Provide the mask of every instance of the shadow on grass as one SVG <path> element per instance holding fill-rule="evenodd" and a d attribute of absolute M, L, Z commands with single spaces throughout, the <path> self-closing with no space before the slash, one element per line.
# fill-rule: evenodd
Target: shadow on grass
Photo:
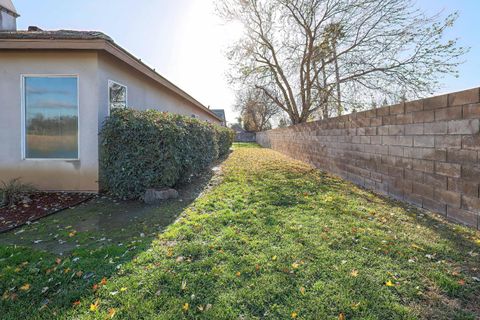
<path fill-rule="evenodd" d="M 424 302 L 405 301 L 423 312 L 427 312 L 433 317 L 447 317 L 462 319 L 471 319 L 466 310 L 480 315 L 478 308 L 480 284 L 476 283 L 480 261 L 478 245 L 475 241 L 478 232 L 450 222 L 437 215 L 379 195 L 317 170 L 292 166 L 287 170 L 266 164 L 264 171 L 259 170 L 248 177 L 252 181 L 258 181 L 258 185 L 268 196 L 258 200 L 281 209 L 311 210 L 314 215 L 316 210 L 324 216 L 323 224 L 345 229 L 342 234 L 330 239 L 330 249 L 346 256 L 352 252 L 370 251 L 370 259 L 363 262 L 373 265 L 380 262 L 398 270 L 405 277 L 422 283 L 429 282 L 422 290 L 431 297 L 417 297 Z M 423 270 L 414 264 L 419 262 L 433 266 Z M 367 238 L 358 229 L 371 230 Z M 372 299 L 380 298 L 370 292 Z M 357 261 L 363 261 L 360 254 Z M 415 297 L 416 292 L 408 294 Z M 464 307 L 464 312 L 458 309 Z"/>
<path fill-rule="evenodd" d="M 253 152 L 240 151 L 234 154 L 226 166 L 224 183 L 195 205 L 188 218 L 173 226 L 162 240 L 130 267 L 126 275 L 112 279 L 112 288 L 128 287 L 132 290 L 111 299 L 106 289 L 99 297 L 107 303 L 103 308 L 118 307 L 121 316 L 129 318 L 154 318 L 160 313 L 164 319 L 233 319 L 240 318 L 283 319 L 298 311 L 301 317 L 307 319 L 320 319 L 337 318 L 341 312 L 349 319 L 473 319 L 467 310 L 473 299 L 471 294 L 479 286 L 458 284 L 458 280 L 472 274 L 467 269 L 453 275 L 454 267 L 463 265 L 466 258 L 454 248 L 449 248 L 449 242 L 417 224 L 401 207 L 357 188 L 350 184 L 296 162 L 291 162 L 270 152 L 261 150 Z M 358 271 L 357 276 L 352 276 L 353 269 Z M 428 296 L 436 291 L 437 297 Z M 78 313 L 90 315 L 86 310 Z"/>
<path fill-rule="evenodd" d="M 102 195 L 75 208 L 69 209 L 14 230 L 0 235 L 0 302 L 1 318 L 11 319 L 24 317 L 31 318 L 51 319 L 68 311 L 81 299 L 93 295 L 102 282 L 118 273 L 122 266 L 130 262 L 139 254 L 150 248 L 153 240 L 169 225 L 200 195 L 215 183 L 215 168 L 211 167 L 196 177 L 189 183 L 178 187 L 179 198 L 165 201 L 157 205 L 147 205 L 138 201 L 121 201 Z"/>
<path fill-rule="evenodd" d="M 368 250 L 367 248 L 379 248 L 375 255 L 387 263 L 398 266 L 410 271 L 414 269 L 409 261 L 431 260 L 441 267 L 412 272 L 409 277 L 420 277 L 427 274 L 431 285 L 424 289 L 428 298 L 423 300 L 420 312 L 434 318 L 471 319 L 466 310 L 478 315 L 480 311 L 478 307 L 480 286 L 474 279 L 478 279 L 480 260 L 478 245 L 475 240 L 479 235 L 478 231 L 454 223 L 437 214 L 377 194 L 372 191 L 357 187 L 351 183 L 328 175 L 320 171 L 309 173 L 318 177 L 315 188 L 305 183 L 304 173 L 288 171 L 282 174 L 292 183 L 283 186 L 277 182 L 267 183 L 265 187 L 273 201 L 271 205 L 278 205 L 277 198 L 281 199 L 287 194 L 288 202 L 297 206 L 305 203 L 304 196 L 311 194 L 334 193 L 333 201 L 321 204 L 333 222 L 352 226 L 352 232 L 347 232 L 345 237 L 332 242 L 331 249 L 337 251 L 360 250 Z M 355 231 L 357 227 L 373 228 L 378 231 L 377 236 L 371 238 L 366 243 Z M 434 236 L 422 239 L 413 237 L 418 229 L 429 229 Z M 374 212 L 362 211 L 371 204 L 379 205 L 376 210 L 384 208 L 386 212 Z M 404 234 L 399 237 L 395 236 L 390 242 L 384 240 L 399 231 Z M 262 172 L 256 179 L 267 181 Z M 468 288 L 464 288 L 464 283 L 469 283 Z M 352 203 L 353 198 L 357 198 L 356 203 Z M 304 191 L 304 195 L 300 194 L 298 190 Z"/>
<path fill-rule="evenodd" d="M 473 229 L 454 222 L 440 215 L 376 193 L 371 190 L 356 186 L 355 184 L 312 167 L 311 169 L 292 170 L 283 172 L 279 171 L 279 180 L 271 180 L 271 171 L 267 173 L 259 173 L 249 178 L 262 182 L 269 195 L 273 205 L 292 204 L 300 204 L 305 203 L 304 196 L 311 194 L 329 193 L 334 194 L 334 203 L 329 204 L 334 208 L 334 212 L 342 213 L 346 216 L 350 215 L 359 216 L 354 212 L 349 211 L 349 201 L 353 196 L 364 201 L 358 204 L 366 207 L 370 204 L 385 206 L 397 210 L 410 218 L 408 223 L 412 225 L 417 224 L 429 229 L 443 239 L 448 240 L 455 250 L 466 253 L 477 250 L 478 246 L 474 241 L 473 235 L 480 233 Z M 284 179 L 288 180 L 288 184 L 282 183 Z M 368 220 L 373 218 L 367 215 Z M 401 215 L 395 218 L 402 219 Z M 394 220 L 395 217 L 388 217 Z M 345 195 L 340 197 L 337 195 Z"/>
<path fill-rule="evenodd" d="M 415 225 L 419 225 L 428 229 L 437 234 L 440 238 L 448 241 L 454 251 L 461 252 L 465 254 L 472 252 L 478 251 L 478 246 L 474 241 L 474 235 L 479 233 L 477 230 L 448 219 L 445 216 L 426 210 L 417 207 L 385 196 L 376 194 L 374 191 L 366 189 L 362 187 L 355 187 L 357 192 L 351 192 L 356 196 L 369 202 L 374 202 L 378 204 L 385 204 L 398 209 L 404 214 L 409 217 L 409 223 Z M 350 184 L 350 182 L 343 182 L 346 184 Z"/>
<path fill-rule="evenodd" d="M 478 259 L 468 256 L 454 245 L 446 236 L 455 233 L 454 226 L 443 235 L 430 226 L 429 216 L 425 216 L 427 226 L 423 227 L 420 214 L 413 214 L 396 203 L 376 196 L 343 181 L 296 162 L 291 162 L 268 151 L 237 152 L 225 166 L 225 182 L 195 204 L 189 217 L 172 226 L 157 245 L 150 244 L 159 232 L 155 222 L 135 210 L 137 220 L 127 221 L 132 226 L 125 231 L 112 232 L 103 242 L 92 242 L 84 248 L 75 248 L 69 257 L 55 262 L 56 255 L 41 256 L 38 250 L 28 252 L 14 251 L 0 253 L 1 283 L 8 297 L 0 302 L 0 308 L 8 318 L 36 315 L 45 319 L 67 314 L 76 300 L 83 297 L 86 303 L 93 303 L 97 298 L 101 300 L 101 313 L 90 312 L 86 304 L 76 311 L 80 316 L 102 318 L 110 307 L 118 308 L 118 317 L 135 319 L 139 318 L 192 319 L 235 319 L 240 317 L 270 319 L 290 318 L 295 310 L 304 319 L 338 318 L 341 311 L 348 319 L 408 319 L 418 318 L 451 319 L 473 319 L 464 309 L 473 302 L 472 293 L 480 287 L 468 284 L 469 292 L 457 282 L 460 278 L 472 274 L 470 270 L 461 270 L 457 276 L 451 270 L 466 263 L 478 264 Z M 62 239 L 80 239 L 85 231 L 69 236 L 75 226 L 62 225 Z M 128 209 L 128 203 L 113 204 L 107 201 L 104 211 L 111 206 L 116 212 Z M 173 221 L 190 201 L 185 201 L 170 210 L 175 213 L 168 221 Z M 101 285 L 104 276 L 111 286 L 97 292 L 91 287 L 95 284 Z M 440 298 L 427 296 L 436 289 Z M 44 312 L 37 311 L 48 298 Z M 473 248 L 472 239 L 466 242 L 467 248 Z M 353 270 L 360 271 L 356 277 L 351 275 Z M 122 287 L 127 288 L 123 294 L 118 293 Z M 134 261 L 125 268 L 118 266 Z M 393 286 L 387 286 L 386 281 L 393 281 Z M 77 269 L 84 272 L 77 278 Z M 148 213 L 157 210 L 150 206 Z M 108 245 L 96 247 L 106 241 Z M 33 285 L 26 289 L 26 282 Z"/>

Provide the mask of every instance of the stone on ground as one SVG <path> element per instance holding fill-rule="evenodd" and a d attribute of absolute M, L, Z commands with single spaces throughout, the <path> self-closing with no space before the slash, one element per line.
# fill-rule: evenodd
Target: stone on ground
<path fill-rule="evenodd" d="M 152 204 L 157 203 L 161 201 L 174 198 L 178 198 L 179 194 L 178 193 L 175 189 L 168 188 L 166 189 L 159 189 L 161 190 L 153 189 L 147 189 L 144 196 L 144 202 L 148 204 Z"/>

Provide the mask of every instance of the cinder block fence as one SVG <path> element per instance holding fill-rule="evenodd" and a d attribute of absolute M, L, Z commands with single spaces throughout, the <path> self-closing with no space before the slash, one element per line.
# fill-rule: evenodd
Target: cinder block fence
<path fill-rule="evenodd" d="M 476 228 L 480 228 L 480 88 L 468 90 L 400 104 L 309 123 L 257 133 L 257 142 L 264 147 L 268 147 L 295 158 L 312 164 L 320 169 L 334 173 L 357 184 L 395 198 L 441 214 L 449 218 Z"/>

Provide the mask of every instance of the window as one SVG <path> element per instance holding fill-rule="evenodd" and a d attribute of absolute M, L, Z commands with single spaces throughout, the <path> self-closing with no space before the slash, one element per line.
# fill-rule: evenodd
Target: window
<path fill-rule="evenodd" d="M 199 118 L 198 115 L 194 114 L 191 114 L 191 117 L 194 118 L 198 119 Z"/>
<path fill-rule="evenodd" d="M 24 157 L 28 159 L 78 159 L 78 80 L 76 76 L 23 76 L 24 98 Z"/>
<path fill-rule="evenodd" d="M 109 110 L 116 108 L 126 108 L 127 106 L 127 87 L 123 85 L 113 81 L 109 80 L 108 84 L 109 88 Z"/>

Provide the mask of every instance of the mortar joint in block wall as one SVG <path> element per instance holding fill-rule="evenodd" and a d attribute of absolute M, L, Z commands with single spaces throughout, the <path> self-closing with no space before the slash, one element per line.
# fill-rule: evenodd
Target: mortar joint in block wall
<path fill-rule="evenodd" d="M 325 170 L 379 193 L 441 214 L 447 218 L 480 229 L 480 88 L 466 90 L 397 104 L 341 116 L 263 132 L 257 134 L 257 142 L 264 147 L 270 147 L 294 158 L 314 164 L 318 169 Z"/>

